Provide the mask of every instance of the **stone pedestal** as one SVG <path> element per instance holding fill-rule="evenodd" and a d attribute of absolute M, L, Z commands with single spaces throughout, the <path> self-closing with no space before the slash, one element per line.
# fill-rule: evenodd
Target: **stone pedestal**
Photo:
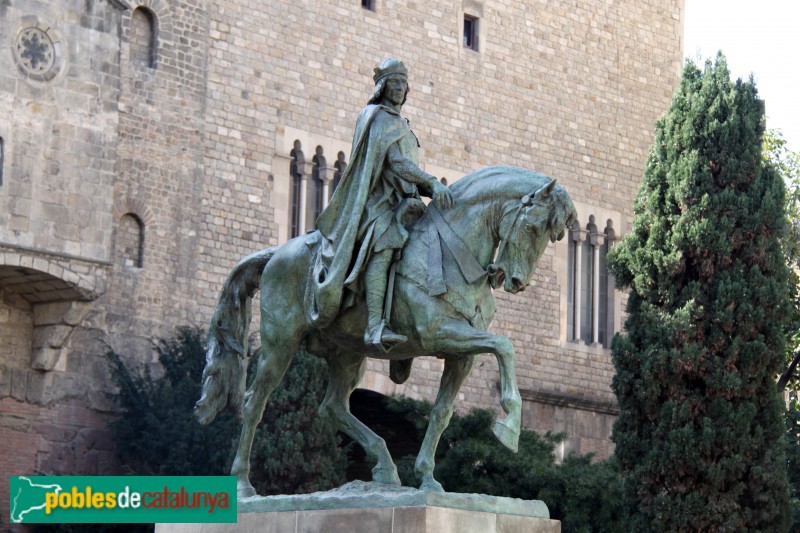
<path fill-rule="evenodd" d="M 257 497 L 238 502 L 238 522 L 234 524 L 161 524 L 156 526 L 156 533 L 223 533 L 239 532 L 256 533 L 561 533 L 560 521 L 549 519 L 549 511 L 543 502 L 469 494 L 447 493 L 429 493 L 405 487 L 395 487 L 355 481 L 335 490 L 307 495 Z"/>

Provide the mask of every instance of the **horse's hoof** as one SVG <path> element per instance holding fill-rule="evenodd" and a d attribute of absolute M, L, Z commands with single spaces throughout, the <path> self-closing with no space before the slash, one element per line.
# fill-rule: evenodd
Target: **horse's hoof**
<path fill-rule="evenodd" d="M 237 499 L 239 501 L 257 496 L 257 493 L 255 489 L 249 481 L 245 481 L 237 483 Z"/>
<path fill-rule="evenodd" d="M 396 468 L 393 464 L 391 468 L 375 467 L 372 472 L 373 481 L 377 483 L 400 486 L 401 482 Z"/>
<path fill-rule="evenodd" d="M 505 420 L 499 420 L 494 423 L 493 432 L 494 434 L 503 445 L 515 453 L 518 451 L 519 429 L 512 428 L 507 424 Z"/>
<path fill-rule="evenodd" d="M 436 480 L 432 477 L 428 478 L 430 479 L 426 479 L 421 485 L 419 489 L 425 492 L 433 492 L 444 493 L 445 491 L 442 485 Z"/>

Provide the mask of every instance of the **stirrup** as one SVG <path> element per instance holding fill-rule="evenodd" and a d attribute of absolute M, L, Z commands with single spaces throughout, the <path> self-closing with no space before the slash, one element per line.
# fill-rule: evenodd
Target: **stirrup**
<path fill-rule="evenodd" d="M 396 344 L 406 342 L 407 336 L 395 333 L 388 329 L 385 320 L 382 320 L 372 328 L 368 326 L 365 332 L 364 340 L 366 345 L 374 345 L 381 349 L 384 353 L 388 353 Z"/>

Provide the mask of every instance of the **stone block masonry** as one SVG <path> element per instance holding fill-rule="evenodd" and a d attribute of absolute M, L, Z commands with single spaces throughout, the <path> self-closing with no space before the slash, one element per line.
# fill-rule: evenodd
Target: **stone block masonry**
<path fill-rule="evenodd" d="M 155 367 L 152 339 L 171 335 L 177 326 L 207 324 L 225 276 L 242 256 L 278 243 L 288 223 L 289 147 L 299 140 L 309 155 L 321 146 L 330 165 L 350 144 L 355 117 L 370 95 L 372 68 L 386 57 L 399 57 L 409 66 L 411 92 L 404 110 L 422 144 L 422 167 L 450 180 L 486 165 L 510 164 L 534 169 L 558 179 L 576 201 L 610 215 L 620 235 L 625 233 L 657 116 L 666 108 L 680 74 L 683 0 L 588 0 L 570 5 L 539 0 L 504 2 L 378 2 L 372 11 L 351 0 L 250 2 L 243 0 L 112 0 L 51 2 L 34 0 L 0 4 L 0 44 L 23 52 L 32 34 L 47 45 L 37 65 L 17 54 L 0 54 L 0 133 L 4 150 L 0 205 L 0 433 L 0 443 L 14 442 L 15 454 L 0 453 L 1 471 L 18 468 L 76 474 L 114 470 L 103 429 L 115 409 L 106 395 L 112 388 L 104 356 L 109 346 L 136 364 Z M 575 447 L 605 452 L 607 421 L 593 423 L 592 406 L 613 404 L 610 355 L 605 348 L 571 342 L 564 336 L 563 241 L 547 250 L 534 277 L 535 287 L 516 297 L 497 291 L 498 313 L 492 331 L 510 336 L 517 350 L 517 370 L 531 427 L 573 428 L 582 433 Z M 370 361 L 364 386 L 385 394 L 396 393 L 433 400 L 441 373 L 440 361 L 418 361 L 406 385 L 392 385 L 384 363 Z M 498 406 L 496 361 L 482 356 L 460 392 L 458 408 Z M 463 47 L 460 34 L 465 14 L 479 18 L 478 50 Z M 75 325 L 59 317 L 38 321 L 56 308 L 86 311 Z M 7 496 L 0 485 L 0 506 Z"/>

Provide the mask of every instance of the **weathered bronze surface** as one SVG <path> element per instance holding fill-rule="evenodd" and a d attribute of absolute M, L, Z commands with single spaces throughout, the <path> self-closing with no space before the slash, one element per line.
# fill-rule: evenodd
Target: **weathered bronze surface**
<path fill-rule="evenodd" d="M 423 356 L 441 357 L 445 362 L 441 385 L 415 466 L 423 491 L 444 491 L 433 475 L 435 449 L 452 413 L 454 400 L 478 353 L 494 353 L 500 368 L 502 407 L 507 416 L 495 424 L 494 433 L 505 446 L 516 451 L 520 431 L 521 399 L 516 383 L 513 345 L 508 338 L 486 332 L 496 310 L 492 289 L 502 287 L 513 294 L 525 289 L 547 244 L 560 239 L 577 214 L 567 193 L 550 178 L 529 170 L 505 166 L 483 168 L 455 182 L 449 189 L 416 166 L 416 138 L 398 111 L 405 98 L 405 67 L 397 60 L 387 60 L 376 71 L 375 82 L 400 80 L 377 90 L 357 122 L 351 162 L 329 206 L 317 222 L 320 229 L 244 258 L 227 277 L 209 331 L 208 349 L 202 396 L 195 409 L 200 421 L 208 424 L 227 404 L 242 414 L 243 426 L 231 473 L 237 476 L 240 499 L 256 495 L 249 479 L 251 445 L 257 425 L 262 417 L 268 398 L 300 348 L 327 360 L 330 372 L 329 387 L 319 412 L 361 445 L 374 462 L 373 481 L 400 485 L 397 470 L 383 440 L 350 413 L 349 397 L 364 373 L 366 357 L 391 360 L 391 378 L 400 384 L 408 378 L 413 358 Z M 249 356 L 246 342 L 251 313 L 251 297 L 261 289 L 261 353 L 253 383 L 245 394 L 245 374 Z M 388 266 L 396 257 L 392 287 L 384 300 Z M 427 208 L 418 198 L 420 191 L 435 199 Z M 370 277 L 377 268 L 374 294 L 370 294 Z M 391 331 L 386 328 L 385 317 L 390 315 Z M 404 146 L 412 138 L 414 147 Z"/>

